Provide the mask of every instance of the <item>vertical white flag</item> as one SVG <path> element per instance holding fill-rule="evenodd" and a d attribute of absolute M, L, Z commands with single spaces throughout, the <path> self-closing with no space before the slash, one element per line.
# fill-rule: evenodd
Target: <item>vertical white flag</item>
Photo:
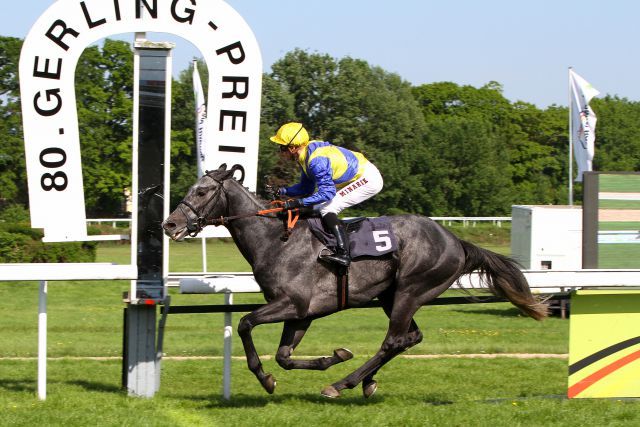
<path fill-rule="evenodd" d="M 589 105 L 590 100 L 600 92 L 580 76 L 570 69 L 569 73 L 571 100 L 571 108 L 572 140 L 574 157 L 578 168 L 576 179 L 577 182 L 582 182 L 583 172 L 592 170 L 592 162 L 594 155 L 595 130 L 597 119 L 595 114 Z"/>
<path fill-rule="evenodd" d="M 197 169 L 198 177 L 201 177 L 205 172 L 204 168 L 207 138 L 207 112 L 204 94 L 197 66 L 197 61 L 193 61 L 193 84 L 195 103 L 195 129 L 196 143 Z"/>

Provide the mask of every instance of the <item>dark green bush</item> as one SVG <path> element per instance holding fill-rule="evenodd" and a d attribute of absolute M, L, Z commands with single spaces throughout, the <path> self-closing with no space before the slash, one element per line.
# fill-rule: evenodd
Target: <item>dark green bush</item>
<path fill-rule="evenodd" d="M 30 218 L 29 210 L 23 206 L 18 204 L 12 204 L 5 207 L 0 213 L 0 220 L 8 222 L 19 223 L 25 222 L 29 222 Z"/>
<path fill-rule="evenodd" d="M 60 262 L 95 262 L 97 242 L 42 243 L 43 232 L 38 229 L 31 229 L 28 224 L 14 223 L 0 223 L 0 263 L 40 263 L 47 262 L 51 263 Z"/>

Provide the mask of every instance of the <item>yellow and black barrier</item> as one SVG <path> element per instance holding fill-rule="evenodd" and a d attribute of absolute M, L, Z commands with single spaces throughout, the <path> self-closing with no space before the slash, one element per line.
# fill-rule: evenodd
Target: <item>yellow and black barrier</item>
<path fill-rule="evenodd" d="M 579 290 L 572 295 L 569 352 L 568 398 L 640 397 L 640 289 L 610 289 L 608 290 Z"/>

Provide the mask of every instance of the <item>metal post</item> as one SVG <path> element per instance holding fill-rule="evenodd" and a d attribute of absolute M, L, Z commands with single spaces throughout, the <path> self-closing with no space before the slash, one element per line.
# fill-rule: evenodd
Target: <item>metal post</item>
<path fill-rule="evenodd" d="M 206 239 L 205 237 L 201 237 L 202 249 L 202 270 L 205 274 L 207 271 L 207 254 L 206 243 Z"/>
<path fill-rule="evenodd" d="M 126 388 L 131 396 L 152 397 L 159 388 L 161 361 L 161 337 L 157 337 L 160 348 L 156 349 L 156 306 L 164 301 L 167 295 L 165 285 L 168 272 L 168 240 L 158 225 L 168 214 L 168 194 L 170 146 L 171 106 L 171 50 L 175 46 L 171 43 L 146 41 L 143 34 L 136 34 L 134 65 L 134 100 L 133 171 L 132 258 L 132 263 L 138 266 L 138 279 L 131 282 L 125 334 L 126 338 L 122 367 L 126 367 Z M 162 325 L 157 330 L 162 333 Z"/>
<path fill-rule="evenodd" d="M 229 400 L 231 396 L 231 378 L 232 334 L 232 312 L 224 312 L 224 340 L 223 373 L 223 395 L 224 399 Z M 225 293 L 225 305 L 229 305 L 233 304 L 233 293 Z"/>
<path fill-rule="evenodd" d="M 37 391 L 39 400 L 46 400 L 47 365 L 47 289 L 48 285 L 47 281 L 40 281 L 39 292 L 38 326 L 38 370 Z"/>
<path fill-rule="evenodd" d="M 582 242 L 582 268 L 587 269 L 591 269 L 598 268 L 598 214 L 599 204 L 598 200 L 599 186 L 599 174 L 596 172 L 585 172 L 583 175 L 583 196 L 582 215 L 583 219 Z"/>
<path fill-rule="evenodd" d="M 132 305 L 128 305 L 127 314 L 128 318 L 126 322 L 127 330 L 124 334 L 127 336 L 126 353 L 127 382 L 126 387 L 130 396 L 143 397 L 153 397 L 157 390 L 156 353 L 155 341 L 156 327 L 156 305 Z"/>

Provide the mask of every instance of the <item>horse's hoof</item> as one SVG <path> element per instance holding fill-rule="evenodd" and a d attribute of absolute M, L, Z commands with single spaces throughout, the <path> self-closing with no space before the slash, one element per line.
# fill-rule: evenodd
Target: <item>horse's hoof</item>
<path fill-rule="evenodd" d="M 328 398 L 337 398 L 341 395 L 339 391 L 334 387 L 330 385 L 326 387 L 321 391 L 321 395 Z"/>
<path fill-rule="evenodd" d="M 363 383 L 363 394 L 365 398 L 368 398 L 374 394 L 377 390 L 377 382 L 374 380 L 371 381 L 366 384 Z"/>
<path fill-rule="evenodd" d="M 276 381 L 275 377 L 271 374 L 267 374 L 261 382 L 261 383 L 264 388 L 269 394 L 273 394 L 276 386 Z"/>
<path fill-rule="evenodd" d="M 349 350 L 344 348 L 341 348 L 334 350 L 334 356 L 338 357 L 342 362 L 344 362 L 353 358 L 353 353 Z"/>

